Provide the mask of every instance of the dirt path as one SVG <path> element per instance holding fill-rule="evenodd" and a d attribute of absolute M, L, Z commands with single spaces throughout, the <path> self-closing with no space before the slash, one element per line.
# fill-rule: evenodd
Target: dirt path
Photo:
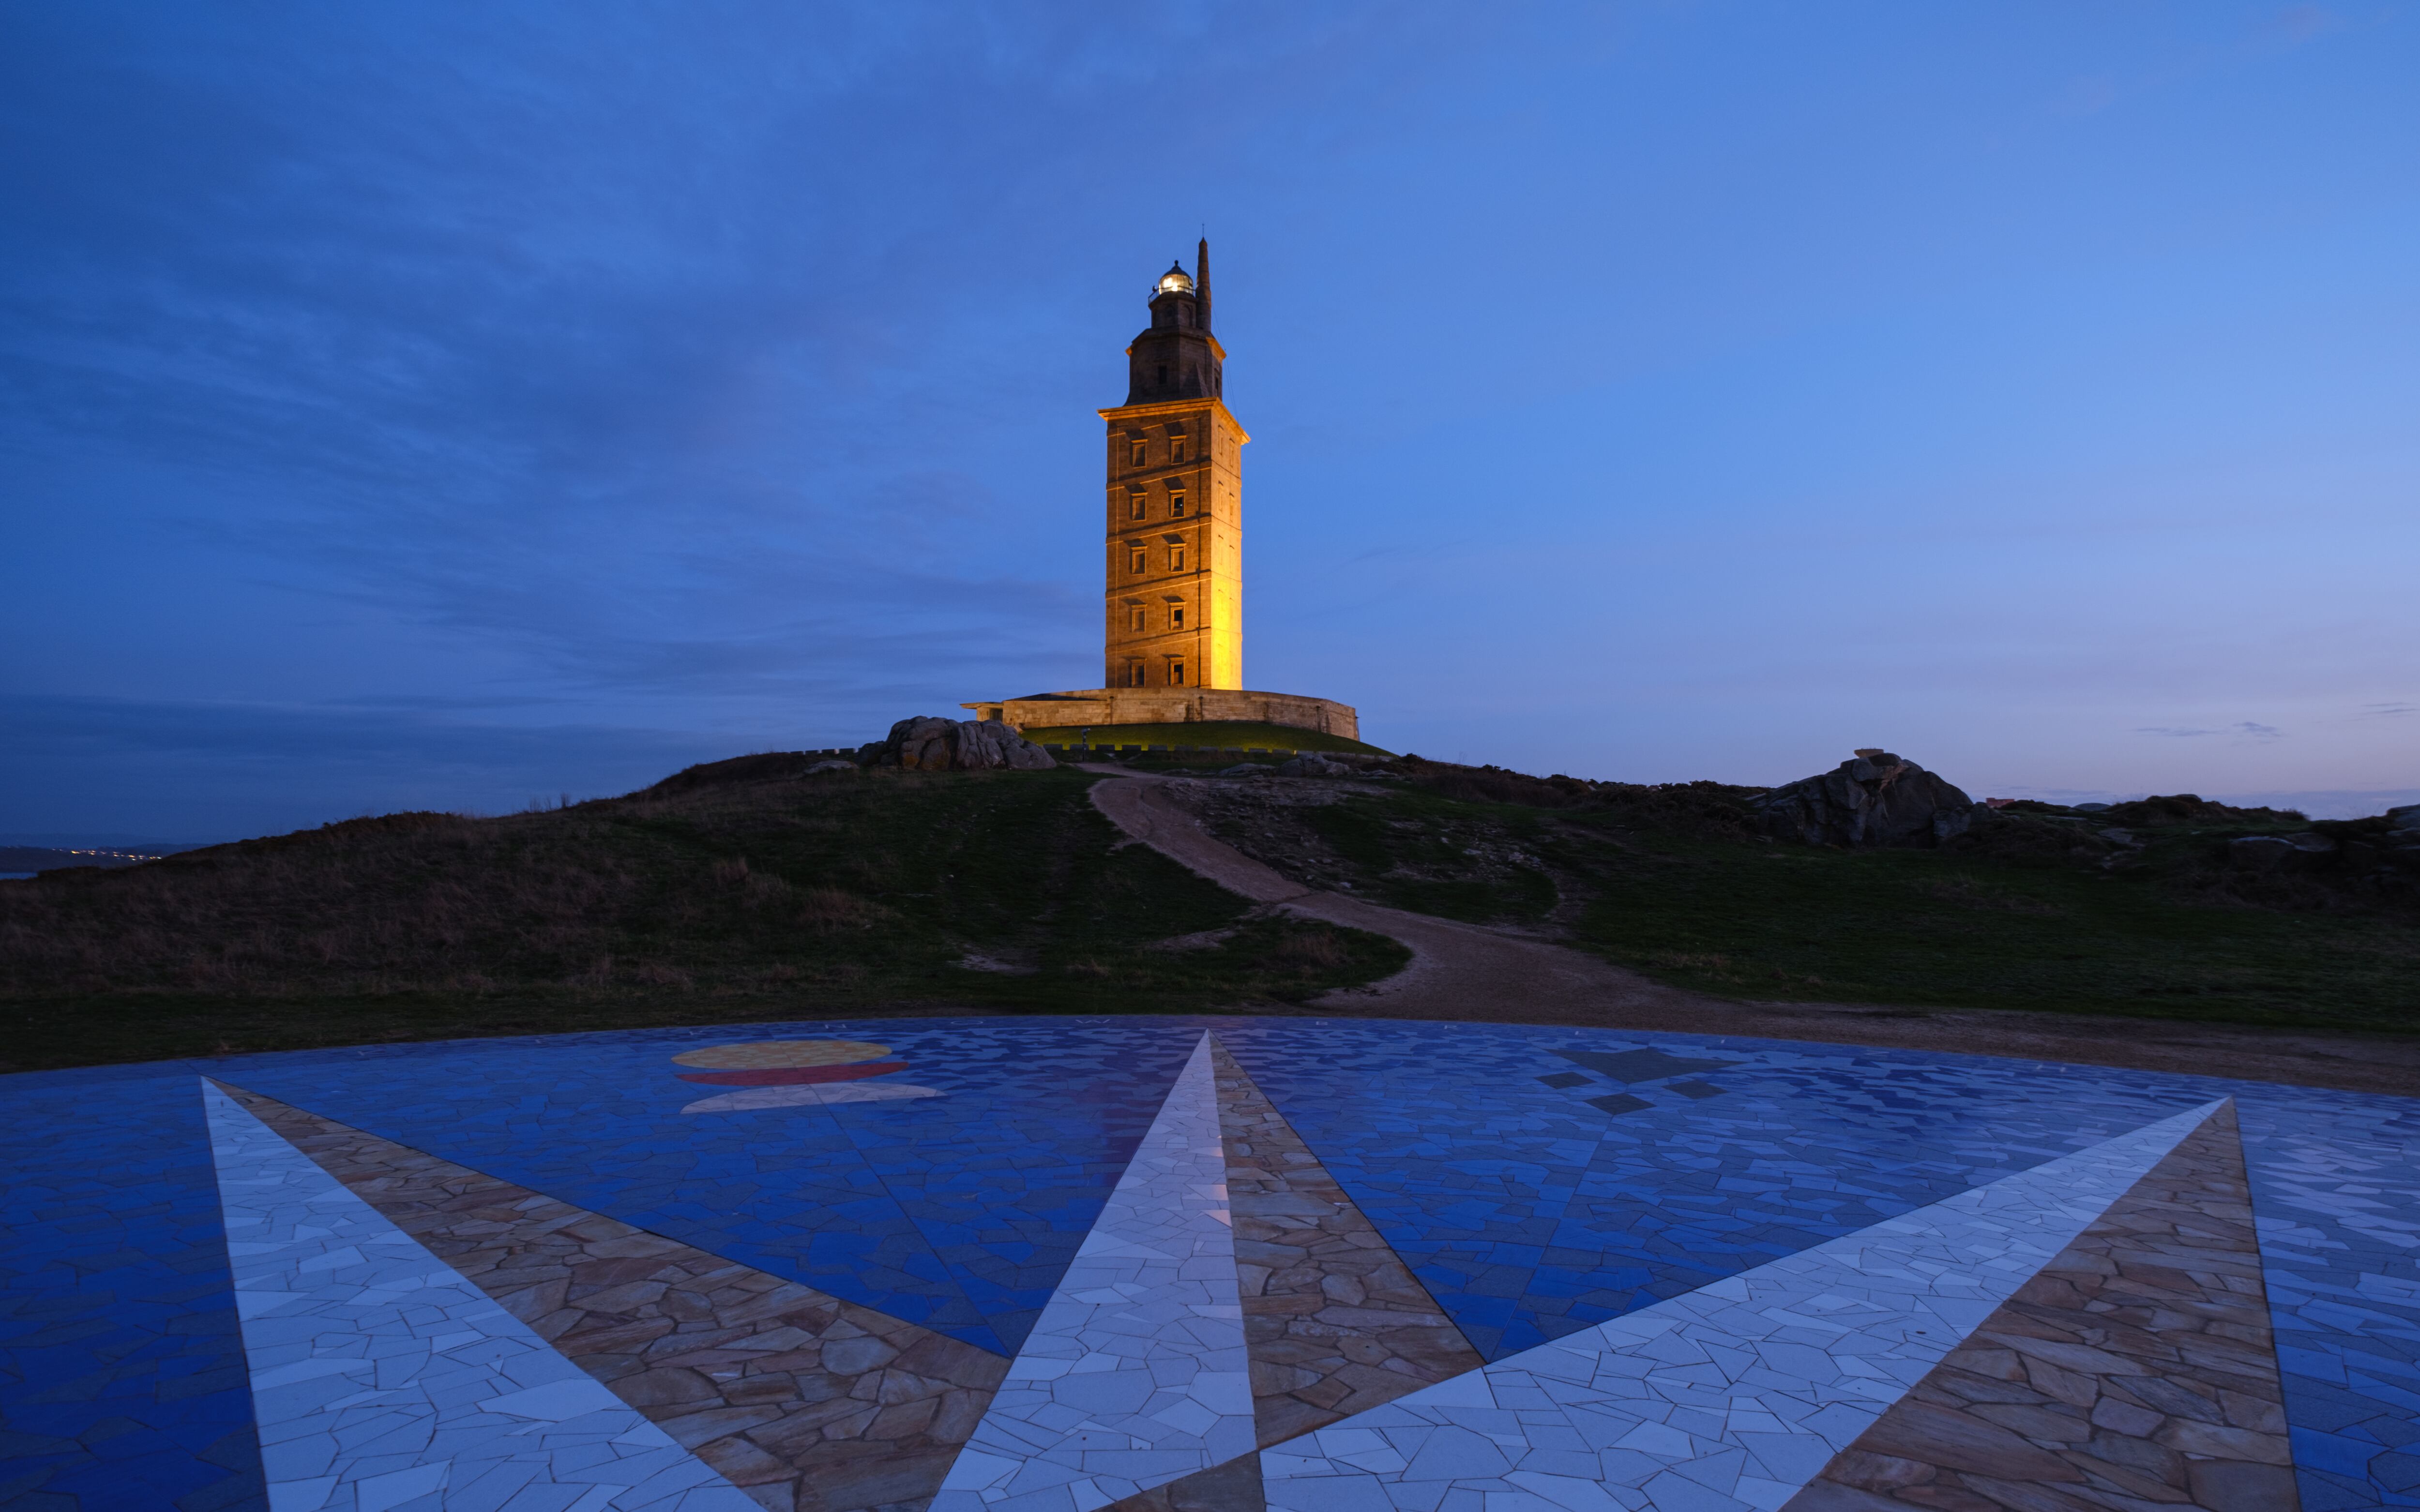
<path fill-rule="evenodd" d="M 1737 1001 L 1670 987 L 1561 945 L 1396 909 L 1333 892 L 1311 890 L 1211 836 L 1187 803 L 1188 782 L 1107 766 L 1083 767 L 1116 779 L 1094 785 L 1091 801 L 1126 834 L 1241 896 L 1297 914 L 1391 936 L 1414 952 L 1407 969 L 1372 987 L 1327 995 L 1311 1006 L 1326 1015 L 1509 1022 L 1722 1034 L 2000 1056 L 2278 1082 L 2408 1096 L 2420 1095 L 2420 1040 L 2015 1011 L 1898 1008 L 1870 1005 Z"/>

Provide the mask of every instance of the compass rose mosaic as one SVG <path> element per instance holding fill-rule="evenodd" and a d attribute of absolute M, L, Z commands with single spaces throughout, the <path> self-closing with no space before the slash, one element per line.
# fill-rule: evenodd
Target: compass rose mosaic
<path fill-rule="evenodd" d="M 374 1047 L 5 1077 L 8 1258 L 0 1304 L 0 1508 L 313 1512 L 2260 1512 L 2420 1505 L 2420 1101 L 2001 1059 L 1707 1037 L 1442 1023 L 1139 1017 L 840 1022 Z"/>

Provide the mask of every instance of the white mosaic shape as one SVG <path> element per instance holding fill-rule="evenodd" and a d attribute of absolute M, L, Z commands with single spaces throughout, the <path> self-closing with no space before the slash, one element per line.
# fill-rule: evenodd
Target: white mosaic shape
<path fill-rule="evenodd" d="M 1546 1344 L 1261 1452 L 1269 1512 L 1776 1512 L 2017 1290 L 2221 1106 L 2223 1100 Z"/>
<path fill-rule="evenodd" d="M 939 1097 L 944 1094 L 933 1088 L 903 1083 L 845 1082 L 842 1083 L 763 1087 L 713 1096 L 685 1105 L 680 1111 L 686 1115 L 741 1111 L 801 1105 L 822 1106 Z"/>
<path fill-rule="evenodd" d="M 1255 1431 L 1209 1035 L 1205 1033 L 938 1494 L 930 1512 L 1086 1512 L 1253 1451 Z"/>
<path fill-rule="evenodd" d="M 762 1512 L 761 1507 L 215 1087 L 202 1083 L 271 1512 L 383 1512 L 387 1509 L 543 1507 L 554 1512 Z"/>

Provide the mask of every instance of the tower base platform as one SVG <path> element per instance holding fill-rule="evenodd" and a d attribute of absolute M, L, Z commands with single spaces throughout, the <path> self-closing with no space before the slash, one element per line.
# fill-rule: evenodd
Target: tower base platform
<path fill-rule="evenodd" d="M 1015 729 L 1218 722 L 1257 722 L 1317 732 L 1358 741 L 1357 716 L 1354 707 L 1326 699 L 1248 690 L 1190 687 L 1121 687 L 1041 693 L 1019 698 L 963 703 L 980 718 L 1001 720 Z"/>

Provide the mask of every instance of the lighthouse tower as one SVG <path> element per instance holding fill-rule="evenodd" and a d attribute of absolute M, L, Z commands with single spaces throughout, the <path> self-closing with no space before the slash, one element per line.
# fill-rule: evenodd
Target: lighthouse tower
<path fill-rule="evenodd" d="M 1129 386 L 1125 404 L 1098 411 L 1107 425 L 1104 633 L 1105 687 L 1242 688 L 1240 450 L 1249 439 L 1221 399 L 1224 350 L 1212 330 L 1207 239 L 1203 239 L 1193 275 L 1175 263 L 1156 281 L 1150 301 L 1150 324 L 1127 346 Z"/>
<path fill-rule="evenodd" d="M 1231 721 L 1280 725 L 1357 738 L 1357 716 L 1351 707 L 1326 699 L 1244 690 L 1242 658 L 1241 449 L 1250 439 L 1222 402 L 1224 349 L 1213 330 L 1208 244 L 1202 240 L 1192 273 L 1176 261 L 1151 286 L 1148 325 L 1126 346 L 1128 386 L 1124 404 L 1096 411 L 1106 425 L 1102 687 L 962 705 L 1023 730 Z"/>

